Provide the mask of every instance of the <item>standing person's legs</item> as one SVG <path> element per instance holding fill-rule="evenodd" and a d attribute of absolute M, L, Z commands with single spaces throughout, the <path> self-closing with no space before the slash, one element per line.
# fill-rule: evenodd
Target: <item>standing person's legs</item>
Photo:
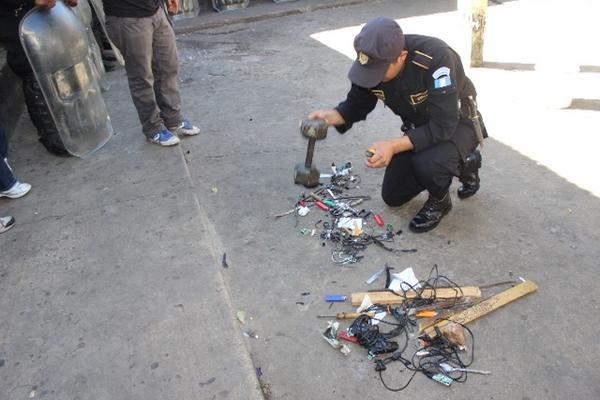
<path fill-rule="evenodd" d="M 16 199 L 25 196 L 31 189 L 31 185 L 27 183 L 19 182 L 14 175 L 12 170 L 8 164 L 7 160 L 8 150 L 8 143 L 3 129 L 0 126 L 0 197 L 7 197 L 12 199 Z"/>
<path fill-rule="evenodd" d="M 17 181 L 14 176 L 11 169 L 8 165 L 6 160 L 8 153 L 8 143 L 4 131 L 0 126 L 0 192 L 6 191 L 13 187 Z"/>
<path fill-rule="evenodd" d="M 178 83 L 179 62 L 174 31 L 162 7 L 153 17 L 154 23 L 153 41 L 152 45 L 153 55 L 152 69 L 154 76 L 154 89 L 158 105 L 160 109 L 160 114 L 168 128 L 177 127 L 182 123 L 183 117 L 181 113 L 181 101 Z"/>
<path fill-rule="evenodd" d="M 154 17 L 136 18 L 124 18 L 112 16 L 107 16 L 107 29 L 111 39 L 122 53 L 124 57 L 130 92 L 141 123 L 143 132 L 146 137 L 151 138 L 157 133 L 165 128 L 156 99 L 154 88 L 154 78 L 152 68 L 154 24 Z M 163 12 L 160 8 L 156 14 Z"/>

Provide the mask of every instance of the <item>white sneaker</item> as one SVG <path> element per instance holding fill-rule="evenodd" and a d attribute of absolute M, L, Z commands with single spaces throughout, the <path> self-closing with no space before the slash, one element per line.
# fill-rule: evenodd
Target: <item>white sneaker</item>
<path fill-rule="evenodd" d="M 24 196 L 30 191 L 32 187 L 30 184 L 17 181 L 11 188 L 7 190 L 0 193 L 0 197 L 7 197 L 12 199 L 16 199 Z"/>
<path fill-rule="evenodd" d="M 178 135 L 186 135 L 191 136 L 196 135 L 200 133 L 200 129 L 192 124 L 189 120 L 184 120 L 179 126 L 171 128 L 168 128 L 170 131 Z"/>
<path fill-rule="evenodd" d="M 15 220 L 12 216 L 7 216 L 3 217 L 0 217 L 0 233 L 3 233 L 7 231 L 14 226 Z"/>

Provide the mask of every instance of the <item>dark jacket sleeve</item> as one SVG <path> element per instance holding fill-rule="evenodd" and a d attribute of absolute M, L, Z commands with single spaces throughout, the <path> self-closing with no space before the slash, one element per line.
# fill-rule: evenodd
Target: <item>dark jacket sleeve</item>
<path fill-rule="evenodd" d="M 464 72 L 458 56 L 452 50 L 447 49 L 446 54 L 439 58 L 426 76 L 426 82 L 429 94 L 427 102 L 427 106 L 429 117 L 428 122 L 406 133 L 413 144 L 415 152 L 420 152 L 437 143 L 448 141 L 453 137 L 459 122 L 460 116 L 458 104 L 458 88 L 465 78 Z M 442 68 L 449 68 L 448 78 L 440 79 L 435 80 L 434 75 Z M 449 85 L 446 79 L 450 80 Z"/>
<path fill-rule="evenodd" d="M 365 120 L 367 116 L 375 107 L 377 103 L 377 97 L 368 89 L 353 84 L 347 96 L 346 100 L 342 102 L 335 108 L 343 118 L 346 124 L 335 126 L 339 133 L 344 133 L 351 128 L 354 123 L 358 121 Z"/>
<path fill-rule="evenodd" d="M 29 6 L 33 6 L 34 4 L 34 0 L 0 0 L 4 3 L 14 9 L 18 8 L 20 5 Z"/>

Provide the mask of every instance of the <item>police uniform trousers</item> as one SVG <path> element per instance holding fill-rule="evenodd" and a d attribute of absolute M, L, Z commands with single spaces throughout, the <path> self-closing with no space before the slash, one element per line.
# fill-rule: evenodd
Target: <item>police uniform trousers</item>
<path fill-rule="evenodd" d="M 385 203 L 390 206 L 399 206 L 407 202 L 426 189 L 435 198 L 442 199 L 447 192 L 454 176 L 460 176 L 464 160 L 468 154 L 461 155 L 456 145 L 451 140 L 437 144 L 417 153 L 409 151 L 396 154 L 392 159 L 385 172 L 382 188 L 382 197 Z M 473 137 L 471 151 L 475 149 L 477 142 L 471 122 L 462 118 L 457 126 L 456 135 L 463 137 Z"/>
<path fill-rule="evenodd" d="M 0 191 L 5 191 L 10 189 L 17 182 L 6 160 L 8 153 L 8 142 L 4 130 L 0 125 Z"/>

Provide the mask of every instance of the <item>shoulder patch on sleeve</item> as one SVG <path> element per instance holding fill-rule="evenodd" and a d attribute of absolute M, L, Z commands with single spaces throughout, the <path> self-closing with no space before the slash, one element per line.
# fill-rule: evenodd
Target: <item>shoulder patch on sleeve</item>
<path fill-rule="evenodd" d="M 450 70 L 447 66 L 442 66 L 435 70 L 432 75 L 434 79 L 434 87 L 437 89 L 446 87 L 451 86 L 452 83 L 450 75 Z"/>
<path fill-rule="evenodd" d="M 418 50 L 414 50 L 413 56 L 412 63 L 424 69 L 428 70 L 430 67 L 432 63 L 433 59 L 433 57 L 429 55 Z"/>
<path fill-rule="evenodd" d="M 444 75 L 449 75 L 450 73 L 450 69 L 447 67 L 443 66 L 434 71 L 432 75 L 434 79 L 437 79 Z"/>

